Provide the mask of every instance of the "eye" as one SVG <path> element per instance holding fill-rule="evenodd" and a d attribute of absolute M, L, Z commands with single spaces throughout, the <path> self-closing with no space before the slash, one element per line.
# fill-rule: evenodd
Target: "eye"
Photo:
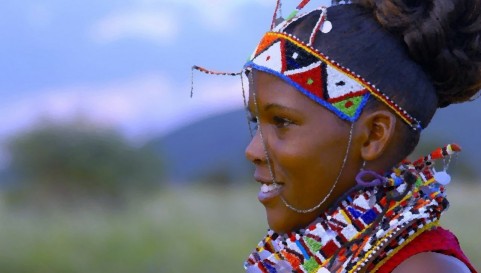
<path fill-rule="evenodd" d="M 248 113 L 247 116 L 248 120 L 250 123 L 254 123 L 257 124 L 258 122 L 257 116 L 254 115 L 250 113 Z"/>
<path fill-rule="evenodd" d="M 248 113 L 248 119 L 249 125 L 251 128 L 252 129 L 257 130 L 258 128 L 258 118 L 250 113 Z"/>
<path fill-rule="evenodd" d="M 277 116 L 274 116 L 273 119 L 273 121 L 276 127 L 279 128 L 285 128 L 292 124 L 294 124 L 293 121 L 289 120 L 289 119 Z"/>

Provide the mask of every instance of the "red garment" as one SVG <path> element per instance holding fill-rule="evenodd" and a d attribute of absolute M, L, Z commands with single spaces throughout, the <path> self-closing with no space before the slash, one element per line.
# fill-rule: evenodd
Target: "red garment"
<path fill-rule="evenodd" d="M 404 261 L 417 254 L 425 252 L 436 252 L 455 257 L 466 264 L 468 266 L 472 273 L 477 273 L 476 269 L 472 265 L 461 249 L 458 240 L 452 232 L 439 227 L 425 232 L 420 235 L 394 255 L 382 266 L 378 269 L 377 273 L 390 273 L 399 265 Z"/>

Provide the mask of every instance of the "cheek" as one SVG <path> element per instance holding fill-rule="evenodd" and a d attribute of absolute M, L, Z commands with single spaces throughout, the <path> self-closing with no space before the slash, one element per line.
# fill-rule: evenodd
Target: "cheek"
<path fill-rule="evenodd" d="M 300 133 L 295 135 L 295 137 L 287 138 L 275 142 L 273 147 L 276 152 L 273 155 L 273 159 L 277 168 L 277 172 L 286 179 L 291 179 L 296 181 L 300 179 L 307 182 L 314 179 L 316 181 L 328 179 L 332 179 L 339 167 L 344 156 L 346 143 L 343 136 L 330 132 L 322 133 L 316 130 L 309 130 L 309 132 Z"/>
<path fill-rule="evenodd" d="M 331 162 L 337 162 L 340 154 L 342 154 L 339 149 L 343 146 L 338 137 L 324 137 L 311 133 L 303 135 L 294 139 L 287 139 L 280 141 L 278 141 L 274 147 L 276 151 L 274 154 L 275 158 L 274 158 L 282 172 L 289 176 L 309 176 L 328 170 Z"/>

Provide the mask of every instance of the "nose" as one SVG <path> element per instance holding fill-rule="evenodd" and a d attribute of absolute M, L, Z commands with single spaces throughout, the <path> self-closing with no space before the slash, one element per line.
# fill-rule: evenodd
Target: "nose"
<path fill-rule="evenodd" d="M 260 130 L 257 130 L 255 134 L 246 148 L 245 153 L 247 159 L 256 165 L 259 165 L 265 162 L 265 153 L 262 141 L 260 134 Z"/>

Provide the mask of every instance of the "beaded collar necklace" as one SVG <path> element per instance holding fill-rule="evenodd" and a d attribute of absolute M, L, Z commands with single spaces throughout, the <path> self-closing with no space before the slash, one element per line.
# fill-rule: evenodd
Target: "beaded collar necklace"
<path fill-rule="evenodd" d="M 436 226 L 441 215 L 449 206 L 445 193 L 445 184 L 449 183 L 449 177 L 446 173 L 446 160 L 461 149 L 457 145 L 451 144 L 430 154 L 430 155 L 413 162 L 404 161 L 389 174 L 383 177 L 381 185 L 369 188 L 358 186 L 347 193 L 330 209 L 321 215 L 305 229 L 282 235 L 270 230 L 244 264 L 247 273 L 271 273 L 304 272 L 309 273 L 320 272 L 324 273 L 359 272 L 364 269 L 374 273 L 396 252 L 424 231 Z M 445 168 L 439 172 L 434 169 L 435 160 L 443 160 Z"/>

